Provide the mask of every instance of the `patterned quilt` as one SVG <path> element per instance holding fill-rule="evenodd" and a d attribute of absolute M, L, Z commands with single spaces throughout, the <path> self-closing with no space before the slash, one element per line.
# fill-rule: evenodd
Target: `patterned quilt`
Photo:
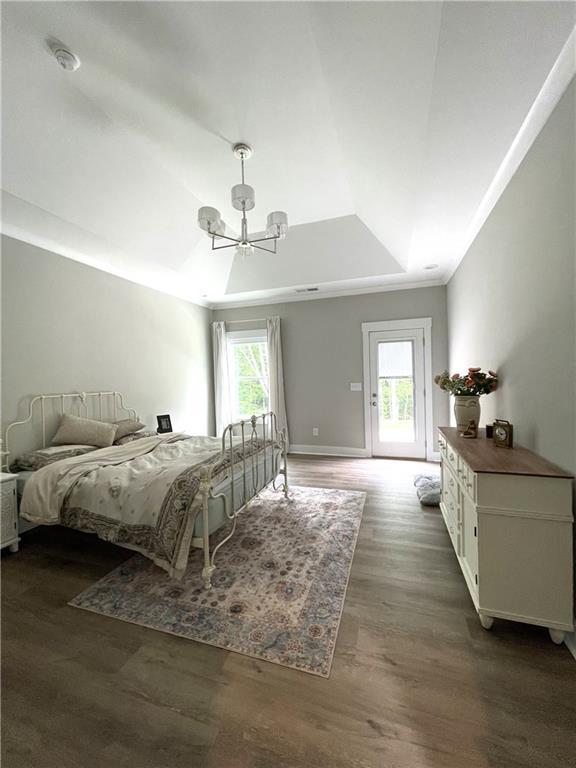
<path fill-rule="evenodd" d="M 101 538 L 143 553 L 172 576 L 181 576 L 186 566 L 196 517 L 202 506 L 199 491 L 203 469 L 212 464 L 212 478 L 215 483 L 229 474 L 231 463 L 239 474 L 242 469 L 242 448 L 235 442 L 231 458 L 229 450 L 220 460 L 221 440 L 217 438 L 171 434 L 146 438 L 121 446 L 115 446 L 59 461 L 35 472 L 25 486 L 20 511 L 24 518 L 39 524 L 60 524 L 97 535 Z M 252 439 L 246 442 L 244 456 L 249 457 L 265 450 L 261 440 Z"/>

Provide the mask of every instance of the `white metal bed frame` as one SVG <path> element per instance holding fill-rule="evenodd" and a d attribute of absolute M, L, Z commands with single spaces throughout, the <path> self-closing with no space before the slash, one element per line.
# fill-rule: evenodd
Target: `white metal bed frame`
<path fill-rule="evenodd" d="M 215 557 L 219 549 L 235 534 L 238 516 L 247 509 L 248 505 L 270 483 L 275 490 L 280 490 L 288 499 L 287 446 L 285 430 L 278 429 L 276 415 L 271 411 L 248 419 L 229 424 L 223 431 L 221 439 L 221 450 L 211 463 L 201 469 L 200 493 L 203 528 L 202 537 L 192 537 L 191 546 L 203 549 L 204 563 L 202 573 L 205 589 L 211 588 Z M 135 410 L 124 405 L 124 396 L 116 391 L 98 391 L 91 392 L 47 394 L 35 395 L 30 398 L 26 417 L 8 424 L 4 433 L 4 449 L 2 453 L 2 471 L 9 471 L 11 440 L 14 429 L 34 426 L 34 417 L 39 409 L 42 449 L 47 445 L 47 418 L 60 417 L 76 408 L 79 414 L 104 422 L 107 416 L 113 421 L 117 421 L 119 415 L 134 419 L 138 418 Z M 223 503 L 225 516 L 232 524 L 228 534 L 211 550 L 210 545 L 210 518 L 211 504 L 217 501 Z M 215 493 L 215 487 L 223 482 L 221 477 L 215 485 L 215 477 L 225 460 L 229 460 L 230 500 L 225 492 Z M 238 464 L 242 464 L 241 481 L 242 489 L 238 500 L 235 486 L 238 479 Z M 247 449 L 254 446 L 254 441 L 260 441 L 261 445 L 247 455 Z M 263 464 L 263 484 L 260 483 L 260 464 Z M 280 474 L 283 478 L 281 484 L 277 487 L 276 480 Z M 47 414 L 47 403 L 52 411 Z M 268 459 L 271 463 L 268 475 Z M 234 460 L 239 450 L 241 455 Z M 250 472 L 250 483 L 246 480 Z"/>
<path fill-rule="evenodd" d="M 221 451 L 217 459 L 203 470 L 200 491 L 202 501 L 203 539 L 193 538 L 192 545 L 203 549 L 204 563 L 202 574 L 205 588 L 210 589 L 212 585 L 212 576 L 215 569 L 214 561 L 218 550 L 235 534 L 238 516 L 247 509 L 248 505 L 270 483 L 275 490 L 281 490 L 287 500 L 289 492 L 287 466 L 287 444 L 285 430 L 278 430 L 276 414 L 271 411 L 249 419 L 230 424 L 223 430 Z M 224 504 L 226 516 L 232 523 L 229 533 L 211 551 L 209 537 L 210 500 L 221 500 Z M 224 458 L 229 459 L 230 475 L 230 501 L 225 493 L 214 494 L 213 473 Z M 239 508 L 236 508 L 235 469 L 236 463 L 242 463 L 242 491 Z M 263 447 L 246 455 L 247 445 L 259 440 Z M 263 468 L 264 482 L 260 486 L 259 477 L 259 456 L 263 456 Z M 234 452 L 241 446 L 240 461 L 234 462 Z M 267 450 L 270 450 L 270 480 L 267 471 Z M 239 432 L 240 443 L 234 443 L 234 432 Z M 279 475 L 284 476 L 281 485 L 277 487 L 276 480 Z M 250 470 L 251 484 L 247 485 L 247 470 Z M 278 465 L 281 456 L 283 465 Z"/>
<path fill-rule="evenodd" d="M 125 406 L 123 395 L 115 391 L 100 391 L 94 392 L 43 394 L 32 396 L 28 403 L 28 411 L 25 418 L 11 423 L 7 426 L 4 435 L 4 449 L 2 453 L 2 468 L 8 468 L 10 461 L 10 436 L 15 427 L 22 427 L 27 424 L 33 425 L 37 404 L 40 412 L 42 443 L 42 448 L 46 448 L 47 440 L 46 435 L 47 419 L 51 416 L 61 416 L 74 410 L 75 404 L 79 415 L 92 418 L 99 421 L 105 421 L 105 415 L 109 415 L 114 422 L 118 420 L 118 416 L 124 414 L 124 418 L 137 419 L 136 411 Z M 55 414 L 52 408 L 50 414 L 45 413 L 47 403 L 60 405 Z M 98 411 L 91 412 L 89 408 L 92 402 Z M 70 410 L 65 409 L 70 401 Z"/>

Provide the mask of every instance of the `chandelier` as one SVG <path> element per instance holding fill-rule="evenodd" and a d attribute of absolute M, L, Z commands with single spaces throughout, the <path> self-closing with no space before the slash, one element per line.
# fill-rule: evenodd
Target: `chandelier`
<path fill-rule="evenodd" d="M 198 225 L 212 239 L 212 250 L 235 247 L 237 255 L 243 257 L 253 254 L 254 248 L 271 253 L 277 253 L 277 241 L 285 238 L 288 230 L 287 213 L 280 211 L 276 211 L 269 214 L 267 218 L 267 225 L 265 233 L 248 234 L 246 212 L 252 210 L 255 206 L 255 195 L 253 187 L 245 183 L 244 162 L 252 156 L 253 152 L 252 148 L 246 144 L 240 143 L 233 146 L 233 153 L 241 162 L 241 183 L 233 186 L 231 192 L 231 201 L 234 208 L 242 212 L 240 238 L 231 237 L 226 234 L 226 225 L 217 209 L 205 206 L 198 209 Z M 273 242 L 273 248 L 265 247 L 262 243 Z M 216 241 L 231 241 L 217 246 Z"/>

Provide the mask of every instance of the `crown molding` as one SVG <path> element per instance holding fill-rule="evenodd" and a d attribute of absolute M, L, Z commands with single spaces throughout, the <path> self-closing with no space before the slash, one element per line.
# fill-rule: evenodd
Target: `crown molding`
<path fill-rule="evenodd" d="M 574 27 L 523 122 L 475 213 L 460 249 L 461 256 L 446 268 L 446 281 L 448 282 L 464 258 L 505 190 L 567 89 L 576 73 L 576 27 Z"/>
<path fill-rule="evenodd" d="M 415 281 L 402 283 L 384 284 L 366 287 L 323 291 L 321 287 L 317 293 L 311 294 L 284 294 L 239 301 L 227 302 L 212 301 L 209 307 L 214 310 L 223 310 L 254 306 L 262 306 L 272 304 L 294 303 L 305 301 L 316 301 L 324 299 L 395 291 L 412 290 L 421 288 L 436 287 L 445 285 L 446 281 L 441 279 L 426 281 Z"/>

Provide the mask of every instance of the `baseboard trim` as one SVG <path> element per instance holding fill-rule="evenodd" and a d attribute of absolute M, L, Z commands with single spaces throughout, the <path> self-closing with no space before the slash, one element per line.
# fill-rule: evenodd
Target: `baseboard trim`
<path fill-rule="evenodd" d="M 371 458 L 372 455 L 369 449 L 344 446 L 330 446 L 308 445 L 290 445 L 289 449 L 289 453 L 296 454 L 306 454 L 343 457 L 352 458 Z M 433 462 L 440 462 L 440 452 L 433 451 L 426 456 L 426 461 Z M 395 457 L 400 460 L 400 457 Z"/>
<path fill-rule="evenodd" d="M 364 448 L 359 448 L 343 446 L 330 446 L 308 445 L 289 445 L 289 453 L 294 454 L 307 454 L 353 458 L 366 458 L 370 457 L 370 453 Z"/>
<path fill-rule="evenodd" d="M 565 640 L 565 644 L 572 655 L 576 660 L 576 632 L 571 632 L 566 635 Z"/>

